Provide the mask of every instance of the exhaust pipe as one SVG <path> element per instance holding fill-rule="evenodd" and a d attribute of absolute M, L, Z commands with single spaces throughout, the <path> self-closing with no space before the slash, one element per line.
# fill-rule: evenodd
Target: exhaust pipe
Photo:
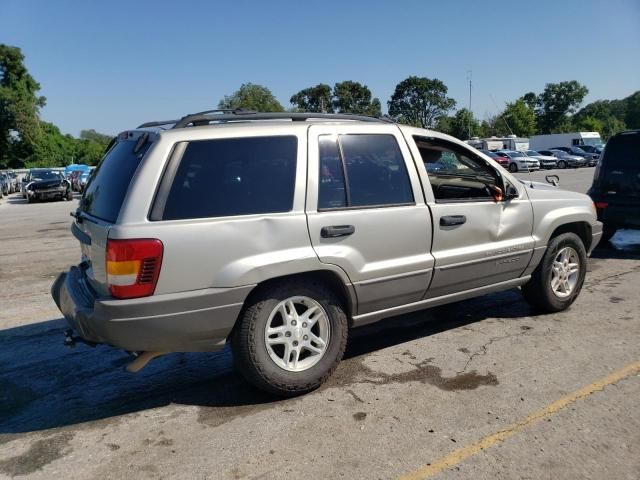
<path fill-rule="evenodd" d="M 152 360 L 157 357 L 164 355 L 167 352 L 157 352 L 145 351 L 137 354 L 134 360 L 125 367 L 125 370 L 130 373 L 136 373 L 142 369 Z"/>

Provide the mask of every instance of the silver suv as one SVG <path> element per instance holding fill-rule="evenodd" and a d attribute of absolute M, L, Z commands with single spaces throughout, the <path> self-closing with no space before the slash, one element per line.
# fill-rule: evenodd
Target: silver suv
<path fill-rule="evenodd" d="M 87 185 L 71 228 L 83 251 L 80 264 L 61 274 L 52 287 L 52 296 L 73 330 L 66 340 L 104 343 L 138 353 L 129 370 L 141 369 L 153 356 L 175 351 L 213 351 L 230 342 L 236 365 L 253 385 L 281 395 L 294 395 L 316 389 L 335 369 L 345 350 L 349 329 L 396 315 L 519 286 L 533 307 L 548 312 L 564 310 L 577 298 L 584 281 L 588 254 L 600 240 L 602 229 L 590 197 L 540 183 L 520 181 L 490 158 L 448 135 L 363 116 L 214 111 L 186 116 L 177 121 L 148 123 L 119 135 Z"/>

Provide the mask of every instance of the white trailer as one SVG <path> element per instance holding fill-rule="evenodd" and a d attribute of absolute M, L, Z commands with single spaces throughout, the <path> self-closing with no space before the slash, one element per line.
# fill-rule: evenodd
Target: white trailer
<path fill-rule="evenodd" d="M 467 141 L 468 144 L 478 149 L 493 150 L 506 150 L 525 151 L 529 149 L 529 139 L 525 138 L 520 138 L 514 135 L 510 135 L 506 137 L 495 137 L 483 138 L 475 137 Z"/>
<path fill-rule="evenodd" d="M 546 150 L 557 147 L 568 147 L 585 145 L 589 145 L 601 148 L 604 145 L 598 132 L 573 132 L 569 133 L 566 133 L 539 135 L 530 136 L 530 148 L 533 150 Z"/>

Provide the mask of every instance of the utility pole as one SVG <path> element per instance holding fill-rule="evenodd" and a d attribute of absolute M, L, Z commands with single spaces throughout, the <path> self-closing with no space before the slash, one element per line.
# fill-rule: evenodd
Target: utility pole
<path fill-rule="evenodd" d="M 468 138 L 471 139 L 471 125 L 472 113 L 471 109 L 472 99 L 472 70 L 467 71 L 467 76 L 469 83 L 469 103 L 468 132 Z"/>

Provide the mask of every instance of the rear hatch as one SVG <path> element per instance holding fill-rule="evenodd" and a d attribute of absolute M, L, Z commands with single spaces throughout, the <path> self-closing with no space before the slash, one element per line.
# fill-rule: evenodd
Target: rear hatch
<path fill-rule="evenodd" d="M 630 201 L 634 203 L 640 201 L 640 131 L 632 131 L 613 136 L 607 144 L 597 174 L 597 190 L 601 197 L 611 200 Z"/>
<path fill-rule="evenodd" d="M 93 289 L 101 296 L 109 295 L 106 267 L 106 247 L 110 228 L 116 223 L 132 178 L 141 162 L 151 143 L 149 133 L 142 131 L 133 131 L 120 134 L 99 164 L 86 187 L 75 215 L 76 220 L 72 226 L 73 235 L 80 241 L 82 256 L 82 266 L 87 280 Z"/>

